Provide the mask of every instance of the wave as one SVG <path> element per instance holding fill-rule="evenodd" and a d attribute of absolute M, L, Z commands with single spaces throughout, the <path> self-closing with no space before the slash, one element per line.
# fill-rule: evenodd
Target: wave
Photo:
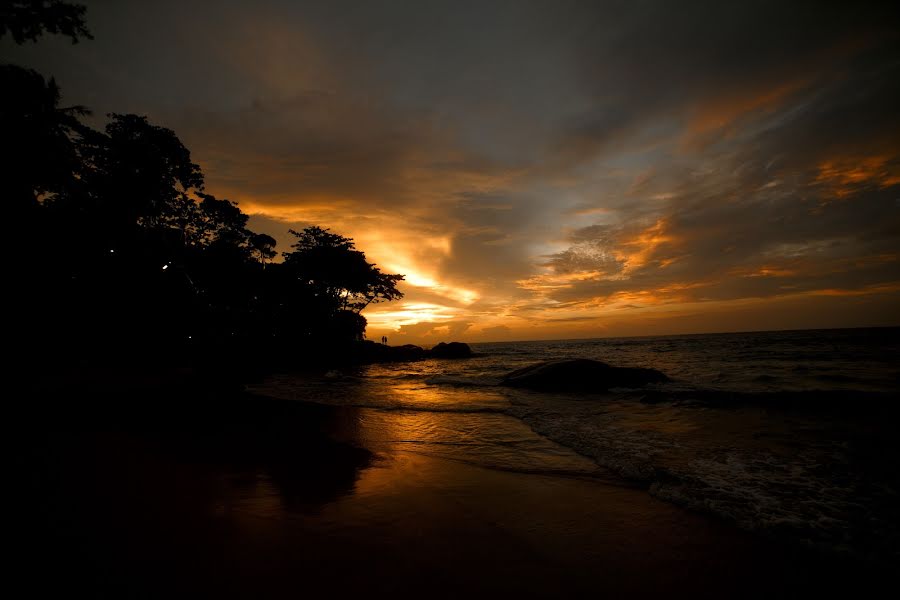
<path fill-rule="evenodd" d="M 501 383 L 499 378 L 483 376 L 436 375 L 435 375 L 425 378 L 425 383 L 431 385 L 444 385 L 464 387 L 492 387 L 497 386 Z"/>
<path fill-rule="evenodd" d="M 598 467 L 593 469 L 551 468 L 520 466 L 511 465 L 507 462 L 494 462 L 488 459 L 481 458 L 477 459 L 458 455 L 442 454 L 429 451 L 422 451 L 408 448 L 408 452 L 428 456 L 439 456 L 440 458 L 502 472 L 551 477 L 560 477 L 574 479 L 584 479 L 622 487 L 631 487 L 618 476 Z M 423 445 L 431 445 L 424 441 Z"/>
<path fill-rule="evenodd" d="M 594 460 L 597 464 L 647 489 L 652 496 L 691 510 L 707 513 L 736 524 L 740 528 L 797 544 L 866 559 L 900 558 L 897 542 L 900 537 L 900 502 L 889 464 L 862 471 L 844 443 L 807 444 L 795 441 L 790 451 L 767 449 L 759 432 L 752 436 L 759 441 L 757 446 L 724 435 L 717 441 L 669 435 L 628 424 L 629 416 L 581 411 L 568 414 L 529 406 L 515 406 L 509 410 L 539 434 Z M 878 512 L 870 507 L 889 507 Z"/>
<path fill-rule="evenodd" d="M 487 415 L 503 415 L 520 420 L 540 436 L 588 459 L 602 471 L 642 487 L 656 498 L 733 522 L 740 527 L 801 544 L 843 552 L 899 557 L 900 487 L 894 440 L 870 439 L 866 428 L 851 429 L 850 422 L 893 423 L 899 411 L 897 367 L 872 367 L 865 358 L 823 374 L 821 366 L 791 360 L 781 364 L 747 362 L 741 352 L 723 346 L 721 358 L 703 347 L 692 354 L 659 353 L 653 360 L 638 341 L 627 344 L 526 344 L 485 355 L 467 362 L 424 362 L 405 368 L 375 366 L 361 371 L 362 377 L 337 375 L 323 379 L 272 378 L 273 386 L 294 399 L 390 413 L 437 413 L 475 415 L 465 420 L 468 433 L 485 442 L 487 450 L 480 453 L 463 446 L 453 457 L 451 445 L 400 440 L 417 451 L 441 452 L 441 456 L 501 470 L 550 475 L 569 475 L 527 465 L 553 466 L 521 447 L 494 454 L 493 432 L 506 433 L 508 425 Z M 664 369 L 675 381 L 639 389 L 592 395 L 539 393 L 497 386 L 507 371 L 563 353 L 603 358 L 585 349 L 593 346 L 607 352 L 618 346 L 634 346 L 636 350 L 621 349 L 621 361 Z M 449 435 L 439 426 L 437 436 Z"/>
<path fill-rule="evenodd" d="M 344 402 L 311 398 L 301 400 L 321 405 L 365 409 L 389 412 L 449 413 L 454 414 L 507 414 L 507 408 L 500 406 L 475 406 L 463 404 L 437 404 L 433 405 L 397 402 L 393 403 L 359 402 L 352 401 Z"/>
<path fill-rule="evenodd" d="M 684 387 L 677 389 L 667 389 L 662 386 L 656 389 L 630 390 L 626 396 L 636 399 L 645 404 L 672 403 L 723 408 L 747 406 L 756 406 L 772 408 L 820 410 L 838 410 L 848 412 L 864 412 L 868 411 L 889 412 L 900 412 L 900 403 L 896 394 L 888 392 L 851 389 L 845 390 L 823 389 L 760 391 L 747 391 L 701 388 L 692 389 Z"/>
<path fill-rule="evenodd" d="M 609 469 L 634 482 L 648 484 L 655 480 L 656 468 L 648 454 L 648 450 L 663 450 L 666 446 L 663 440 L 657 440 L 655 444 L 646 439 L 639 439 L 629 434 L 627 430 L 611 427 L 605 433 L 604 426 L 586 427 L 586 422 L 580 414 L 562 415 L 556 412 L 545 412 L 522 406 L 513 406 L 508 413 L 515 416 L 527 424 L 537 433 L 592 459 L 601 466 Z"/>

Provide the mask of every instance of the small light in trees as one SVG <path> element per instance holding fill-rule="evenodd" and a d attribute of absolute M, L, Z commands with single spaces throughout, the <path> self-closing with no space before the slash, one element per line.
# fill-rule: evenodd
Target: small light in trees
<path fill-rule="evenodd" d="M 162 266 L 162 270 L 167 270 L 169 266 L 169 264 L 166 264 Z"/>

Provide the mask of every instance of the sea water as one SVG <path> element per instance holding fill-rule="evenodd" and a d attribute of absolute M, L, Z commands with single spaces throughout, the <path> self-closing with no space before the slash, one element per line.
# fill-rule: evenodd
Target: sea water
<path fill-rule="evenodd" d="M 896 433 L 900 411 L 900 328 L 878 328 L 472 344 L 475 357 L 372 365 L 317 375 L 275 374 L 252 391 L 278 397 L 354 407 L 356 437 L 385 456 L 398 452 L 421 453 L 497 469 L 640 486 L 658 498 L 729 521 L 742 528 L 817 549 L 875 558 L 900 557 L 900 442 Z M 672 381 L 637 389 L 617 389 L 595 394 L 552 394 L 503 387 L 499 384 L 505 373 L 539 361 L 586 357 L 618 366 L 652 367 L 666 373 Z"/>

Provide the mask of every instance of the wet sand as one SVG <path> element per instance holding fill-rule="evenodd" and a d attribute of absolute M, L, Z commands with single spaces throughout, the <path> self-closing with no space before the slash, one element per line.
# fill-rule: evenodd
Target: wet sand
<path fill-rule="evenodd" d="M 111 396 L 93 412 L 30 423 L 19 431 L 17 457 L 22 473 L 14 538 L 18 551 L 14 564 L 36 595 L 53 590 L 84 591 L 95 597 L 296 597 L 310 594 L 338 596 L 457 597 L 496 594 L 550 598 L 566 594 L 642 597 L 710 597 L 809 596 L 846 589 L 858 594 L 874 581 L 874 572 L 850 563 L 775 544 L 652 498 L 645 491 L 600 480 L 506 472 L 418 454 L 396 446 L 361 447 L 368 438 L 355 409 L 328 407 L 239 395 L 184 404 L 183 399 L 135 401 Z"/>

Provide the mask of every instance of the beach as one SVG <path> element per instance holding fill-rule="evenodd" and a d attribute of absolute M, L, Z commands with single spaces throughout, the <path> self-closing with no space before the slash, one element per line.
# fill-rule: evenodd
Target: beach
<path fill-rule="evenodd" d="M 121 389 L 99 400 L 95 413 L 83 409 L 22 423 L 19 458 L 26 473 L 15 530 L 21 530 L 18 558 L 35 596 L 52 589 L 82 590 L 99 597 L 294 597 L 308 594 L 337 596 L 454 597 L 504 594 L 527 598 L 582 594 L 639 597 L 716 597 L 801 596 L 848 590 L 858 593 L 878 581 L 880 568 L 744 532 L 729 523 L 664 502 L 604 470 L 539 472 L 490 466 L 456 455 L 435 455 L 395 434 L 409 429 L 409 412 L 338 406 L 214 390 L 181 394 Z M 454 413 L 430 412 L 429 418 L 452 420 Z"/>

